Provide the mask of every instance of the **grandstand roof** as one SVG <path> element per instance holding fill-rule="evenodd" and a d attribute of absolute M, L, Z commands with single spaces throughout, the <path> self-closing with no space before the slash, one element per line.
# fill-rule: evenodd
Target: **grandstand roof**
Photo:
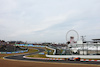
<path fill-rule="evenodd" d="M 94 40 L 100 40 L 100 39 L 91 39 Z"/>

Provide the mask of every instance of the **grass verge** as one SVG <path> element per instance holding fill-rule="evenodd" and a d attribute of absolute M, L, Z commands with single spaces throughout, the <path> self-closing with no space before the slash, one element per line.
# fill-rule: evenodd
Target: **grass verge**
<path fill-rule="evenodd" d="M 30 57 L 41 58 L 49 58 L 45 56 L 47 55 L 46 54 L 49 53 L 47 51 L 50 51 L 50 53 L 48 54 L 53 55 L 54 50 L 53 50 L 46 48 L 45 47 L 46 51 L 43 52 L 44 54 L 40 54 L 30 55 L 26 57 Z"/>

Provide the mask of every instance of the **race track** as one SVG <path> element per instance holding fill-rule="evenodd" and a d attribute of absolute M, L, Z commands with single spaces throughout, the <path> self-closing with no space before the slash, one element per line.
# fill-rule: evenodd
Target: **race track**
<path fill-rule="evenodd" d="M 4 57 L 4 59 L 12 59 L 17 60 L 30 61 L 38 61 L 47 62 L 51 62 L 64 63 L 72 63 L 85 64 L 93 64 L 100 65 L 100 62 L 92 61 L 87 62 L 75 61 L 68 61 L 62 60 L 58 60 L 54 61 L 56 60 L 51 60 L 39 59 L 33 59 L 23 58 L 23 56 L 35 54 L 45 51 L 44 49 L 36 48 L 36 49 L 40 50 L 38 51 L 33 53 L 29 53 L 20 55 L 10 56 Z"/>

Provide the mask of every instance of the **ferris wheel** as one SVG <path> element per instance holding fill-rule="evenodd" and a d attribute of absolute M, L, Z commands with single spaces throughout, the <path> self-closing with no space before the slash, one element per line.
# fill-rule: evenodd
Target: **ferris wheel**
<path fill-rule="evenodd" d="M 73 30 L 69 30 L 66 35 L 66 40 L 67 42 L 73 40 L 75 42 L 77 42 L 79 40 L 79 36 L 77 31 Z"/>

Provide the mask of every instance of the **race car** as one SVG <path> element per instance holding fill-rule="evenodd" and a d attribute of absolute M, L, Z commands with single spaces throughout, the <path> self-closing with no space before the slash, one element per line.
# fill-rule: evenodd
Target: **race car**
<path fill-rule="evenodd" d="M 67 61 L 80 61 L 80 57 L 74 58 L 76 57 L 71 57 L 67 59 L 69 60 Z"/>

